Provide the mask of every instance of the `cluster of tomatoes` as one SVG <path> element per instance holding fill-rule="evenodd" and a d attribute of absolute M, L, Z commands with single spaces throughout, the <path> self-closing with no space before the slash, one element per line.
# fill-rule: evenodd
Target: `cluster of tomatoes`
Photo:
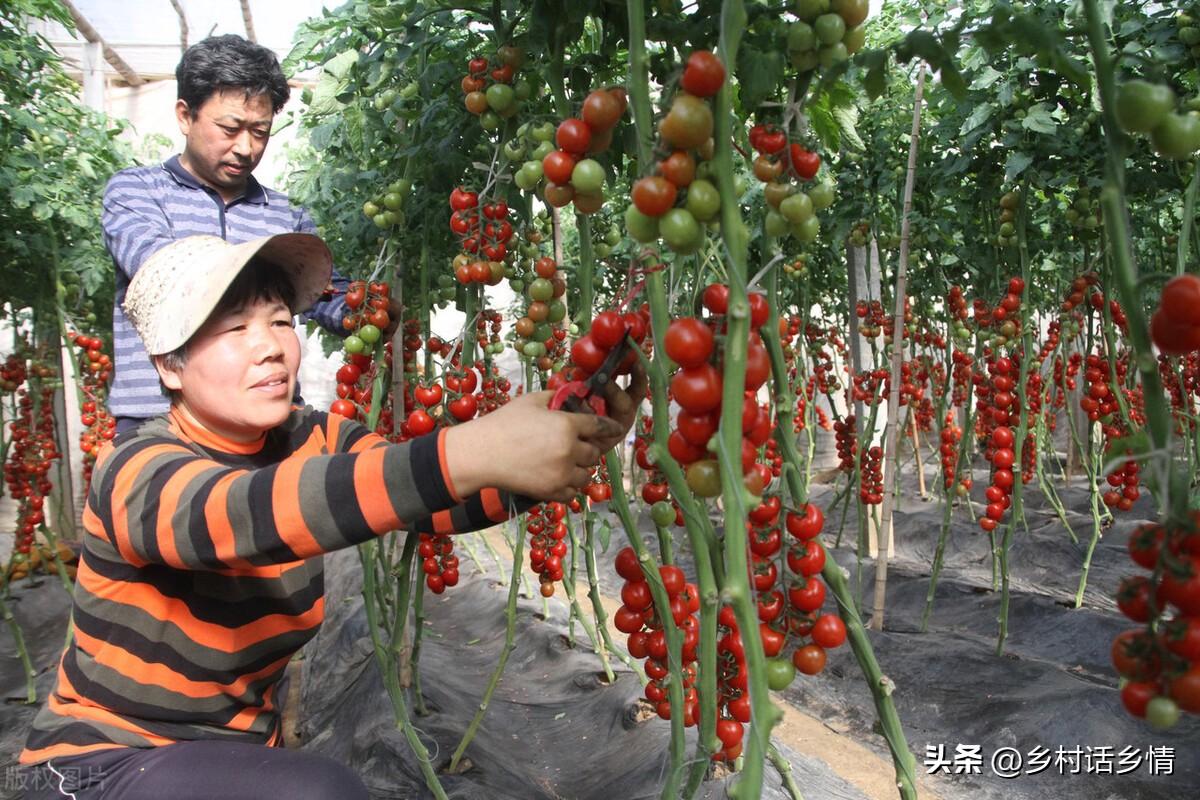
<path fill-rule="evenodd" d="M 529 548 L 530 569 L 539 577 L 539 590 L 543 597 L 552 597 L 555 592 L 555 584 L 564 581 L 563 560 L 567 557 L 568 547 L 567 541 L 569 532 L 566 521 L 567 506 L 557 501 L 531 507 L 526 516 L 526 530 L 530 537 Z"/>
<path fill-rule="evenodd" d="M 560 122 L 555 131 L 554 141 L 558 148 L 547 153 L 541 161 L 542 174 L 546 181 L 541 195 L 548 205 L 560 208 L 572 203 L 579 214 L 591 214 L 600 210 L 604 199 L 605 168 L 598 161 L 588 156 L 604 152 L 610 146 L 615 128 L 626 110 L 626 97 L 623 88 L 593 90 L 584 100 L 580 117 L 571 117 Z"/>
<path fill-rule="evenodd" d="M 83 429 L 80 435 L 79 446 L 83 456 L 83 476 L 85 487 L 89 485 L 95 462 L 103 443 L 112 439 L 116 432 L 116 420 L 108 411 L 104 400 L 108 390 L 108 379 L 111 372 L 111 358 L 103 352 L 103 341 L 99 338 L 70 331 L 67 339 L 81 351 L 78 357 L 78 385 L 82 398 L 80 402 L 80 421 Z"/>
<path fill-rule="evenodd" d="M 390 304 L 390 289 L 387 283 L 377 282 L 353 281 L 349 286 L 344 297 L 348 312 L 343 319 L 343 328 L 349 332 L 343 342 L 343 350 L 349 355 L 368 353 L 373 349 L 391 323 L 389 308 Z"/>
<path fill-rule="evenodd" d="M 1016 235 L 1015 220 L 1016 212 L 1020 202 L 1020 192 L 1012 189 L 1001 196 L 998 203 L 1000 209 L 996 239 L 997 245 L 1001 247 L 1014 247 L 1019 243 Z"/>
<path fill-rule="evenodd" d="M 510 210 L 504 200 L 481 204 L 478 193 L 459 186 L 451 191 L 448 202 L 451 208 L 450 229 L 457 236 L 464 253 L 454 259 L 455 277 L 462 284 L 474 283 L 498 284 L 504 277 L 504 267 L 502 263 L 515 242 L 515 230 L 509 220 Z M 481 256 L 486 260 L 472 259 L 471 256 Z"/>
<path fill-rule="evenodd" d="M 567 286 L 555 260 L 549 257 L 541 257 L 534 261 L 534 276 L 524 289 L 529 302 L 524 313 L 514 324 L 514 347 L 520 356 L 534 361 L 540 370 L 547 371 L 557 362 L 561 360 L 565 347 L 567 331 L 564 325 L 566 310 L 564 298 Z"/>
<path fill-rule="evenodd" d="M 412 189 L 411 180 L 401 178 L 388 185 L 385 192 L 365 202 L 363 206 L 363 213 L 379 228 L 384 230 L 402 225 L 405 219 L 402 209 L 405 198 Z"/>
<path fill-rule="evenodd" d="M 640 243 L 652 243 L 661 238 L 672 251 L 683 254 L 694 253 L 701 249 L 707 240 L 705 225 L 716 218 L 720 209 L 720 195 L 708 175 L 707 163 L 698 164 L 697 160 L 708 162 L 714 155 L 713 130 L 713 112 L 706 99 L 716 94 L 725 81 L 725 66 L 710 51 L 698 50 L 691 53 L 669 110 L 659 125 L 660 149 L 665 155 L 656 166 L 659 174 L 644 176 L 634 183 L 631 192 L 632 203 L 626 212 L 625 223 L 629 234 Z M 685 191 L 684 204 L 678 205 L 681 190 Z"/>
<path fill-rule="evenodd" d="M 718 463 L 708 450 L 708 443 L 719 427 L 722 402 L 723 373 L 715 364 L 717 353 L 714 331 L 724 331 L 728 302 L 728 287 L 713 283 L 703 291 L 703 304 L 712 315 L 707 318 L 685 317 L 672 320 L 664 336 L 664 348 L 669 359 L 679 367 L 670 380 L 671 395 L 680 408 L 668 440 L 668 449 L 677 462 L 685 466 L 689 488 L 700 497 L 713 497 L 721 493 L 721 477 Z M 754 395 L 770 375 L 770 362 L 758 329 L 768 320 L 768 303 L 763 295 L 752 293 L 749 297 L 751 329 L 748 342 L 743 399 L 741 465 L 747 488 L 758 497 L 772 478 L 771 468 L 758 462 L 758 450 L 770 437 L 773 425 L 768 409 L 757 402 Z"/>
<path fill-rule="evenodd" d="M 637 465 L 646 472 L 646 480 L 641 489 L 642 500 L 650 507 L 651 519 L 657 528 L 666 528 L 672 525 L 682 526 L 684 522 L 682 511 L 671 496 L 666 476 L 650 458 L 650 445 L 652 441 L 653 417 L 643 415 L 639 420 L 639 427 L 634 442 L 634 455 Z"/>
<path fill-rule="evenodd" d="M 1098 233 L 1102 223 L 1102 215 L 1098 199 L 1090 193 L 1089 188 L 1085 185 L 1080 187 L 1074 199 L 1065 212 L 1064 216 L 1074 235 L 1081 239 L 1094 239 Z"/>
<path fill-rule="evenodd" d="M 517 114 L 523 102 L 529 99 L 533 93 L 531 84 L 526 81 L 516 79 L 516 74 L 524 62 L 524 51 L 510 44 L 498 48 L 496 58 L 492 61 L 485 57 L 476 57 L 468 60 L 467 71 L 460 84 L 464 97 L 464 105 L 468 111 L 477 116 L 483 129 L 490 132 L 500 128 L 503 121 Z"/>
<path fill-rule="evenodd" d="M 700 638 L 700 623 L 697 615 L 700 609 L 699 591 L 695 584 L 688 583 L 682 569 L 673 565 L 660 565 L 658 570 L 668 598 L 669 609 L 658 609 L 634 548 L 626 547 L 618 552 L 614 562 L 615 571 L 625 581 L 621 590 L 622 605 L 614 614 L 613 622 L 617 630 L 627 635 L 627 650 L 633 658 L 644 659 L 648 682 L 644 695 L 662 719 L 670 719 L 671 713 L 665 681 L 669 673 L 667 640 L 663 625 L 663 616 L 669 613 L 682 634 L 681 660 L 683 667 L 684 711 L 683 716 L 685 726 L 694 726 L 698 720 L 698 693 L 695 687 L 697 650 Z"/>
<path fill-rule="evenodd" d="M 839 459 L 839 469 L 845 472 L 850 472 L 855 468 L 857 460 L 857 420 L 855 415 L 851 414 L 842 419 L 836 420 L 833 425 L 835 440 L 836 453 Z"/>
<path fill-rule="evenodd" d="M 1163 354 L 1177 356 L 1200 350 L 1200 278 L 1192 273 L 1173 277 L 1163 288 L 1158 306 L 1151 319 L 1151 334 L 1153 342 Z"/>
<path fill-rule="evenodd" d="M 809 503 L 794 511 L 788 511 L 785 516 L 785 527 L 794 540 L 788 547 L 785 560 L 789 571 L 788 606 L 784 631 L 795 644 L 790 657 L 794 669 L 806 675 L 817 675 L 826 665 L 827 650 L 842 646 L 846 637 L 845 624 L 836 614 L 820 612 L 826 596 L 826 586 L 819 576 L 825 565 L 826 553 L 818 538 L 824 524 L 824 514 L 815 504 Z M 772 689 L 785 688 L 790 681 L 786 669 L 768 665 L 774 674 L 771 684 Z M 773 611 L 759 603 L 760 620 Z M 770 639 L 764 636 L 764 650 Z M 783 678 L 788 678 L 783 687 L 779 685 Z"/>
<path fill-rule="evenodd" d="M 486 355 L 495 356 L 503 352 L 505 346 L 500 336 L 503 326 L 503 316 L 498 310 L 485 308 L 481 310 L 476 321 L 476 340 Z"/>
<path fill-rule="evenodd" d="M 592 503 L 599 503 L 609 501 L 612 496 L 612 489 L 609 476 L 606 457 L 602 455 L 599 463 L 593 470 L 591 479 L 584 488 L 584 492 Z"/>
<path fill-rule="evenodd" d="M 647 318 L 640 312 L 629 312 L 622 314 L 615 310 L 609 309 L 596 314 L 587 333 L 577 338 L 571 346 L 572 380 L 585 380 L 600 369 L 612 350 L 622 343 L 627 336 L 639 345 L 645 340 L 648 329 Z M 611 377 L 628 373 L 638 359 L 638 353 L 631 347 Z M 553 379 L 549 388 L 556 389 L 566 377 L 560 375 Z"/>
<path fill-rule="evenodd" d="M 338 369 L 335 376 L 336 381 L 335 392 L 337 398 L 330 406 L 330 412 L 354 420 L 365 423 L 370 412 L 374 380 L 377 373 L 377 363 L 367 352 L 346 353 L 346 361 Z"/>
<path fill-rule="evenodd" d="M 949 490 L 954 486 L 957 474 L 957 467 L 959 447 L 963 433 L 962 429 L 955 425 L 953 421 L 953 411 L 949 411 L 946 416 L 940 434 L 941 443 L 939 448 L 945 489 Z"/>
<path fill-rule="evenodd" d="M 878 505 L 882 503 L 884 490 L 882 465 L 883 459 L 883 451 L 879 445 L 872 445 L 863 452 L 860 466 L 859 489 L 860 501 L 865 505 Z"/>
<path fill-rule="evenodd" d="M 17 501 L 16 524 L 14 545 L 6 575 L 11 580 L 28 573 L 32 566 L 30 560 L 34 555 L 41 561 L 41 554 L 36 550 L 35 533 L 45 522 L 44 501 L 53 488 L 48 474 L 53 462 L 61 457 L 55 442 L 55 429 L 53 411 L 53 388 L 44 383 L 39 390 L 23 386 L 17 389 L 17 413 L 10 425 L 10 445 L 4 467 L 4 477 L 10 496 Z M 27 368 L 30 375 L 41 378 L 52 378 L 55 374 L 54 369 L 36 360 Z M 35 409 L 34 394 L 38 397 Z"/>
<path fill-rule="evenodd" d="M 8 355 L 0 369 L 0 391 L 11 393 L 16 391 L 27 380 L 27 373 L 26 360 L 14 353 Z"/>
<path fill-rule="evenodd" d="M 1169 728 L 1177 722 L 1182 711 L 1200 715 L 1200 526 L 1200 517 L 1193 511 L 1185 521 L 1169 520 L 1163 523 L 1148 523 L 1135 530 L 1128 540 L 1129 554 L 1134 563 L 1153 574 L 1131 576 L 1123 580 L 1117 594 L 1118 607 L 1130 619 L 1145 626 L 1123 632 L 1113 642 L 1112 657 L 1115 668 L 1122 678 L 1121 699 L 1128 712 L 1158 728 Z"/>
<path fill-rule="evenodd" d="M 860 299 L 855 305 L 855 315 L 859 319 L 858 330 L 859 334 L 869 339 L 873 339 L 881 335 L 884 330 L 884 326 L 888 321 L 888 317 L 880 301 L 876 300 L 865 301 Z"/>
<path fill-rule="evenodd" d="M 1106 479 L 1109 486 L 1108 490 L 1103 493 L 1102 500 L 1107 507 L 1114 510 L 1129 511 L 1140 495 L 1138 474 L 1140 466 L 1132 459 L 1126 461 L 1108 475 Z"/>
<path fill-rule="evenodd" d="M 800 19 L 788 28 L 786 47 L 790 62 L 801 74 L 818 68 L 827 69 L 845 61 L 865 44 L 865 30 L 862 25 L 869 13 L 869 0 L 835 0 L 831 3 L 826 0 L 798 0 L 795 12 Z"/>
<path fill-rule="evenodd" d="M 422 570 L 424 574 L 427 588 L 435 594 L 442 594 L 446 588 L 456 586 L 459 580 L 459 559 L 454 553 L 454 539 L 448 534 L 431 534 L 421 533 L 419 539 L 418 554 L 422 560 Z"/>
<path fill-rule="evenodd" d="M 789 143 L 785 131 L 773 125 L 756 124 L 749 130 L 749 143 L 757 153 L 752 164 L 753 173 L 764 185 L 764 196 L 769 206 L 765 219 L 765 230 L 768 235 L 778 237 L 792 235 L 801 243 L 814 242 L 820 231 L 820 224 L 815 213 L 832 205 L 835 191 L 831 183 L 817 182 L 804 191 L 800 182 L 809 182 L 815 178 L 821 166 L 820 156 L 795 142 Z"/>
<path fill-rule="evenodd" d="M 984 515 L 979 520 L 980 527 L 987 532 L 995 531 L 1011 503 L 1011 494 L 1015 479 L 1012 469 L 1015 462 L 1015 435 L 1010 425 L 1019 414 L 1011 411 L 1016 401 L 1012 392 L 1018 367 L 1010 357 L 1002 356 L 989 361 L 990 383 L 981 378 L 977 386 L 980 397 L 980 433 L 988 438 L 984 454 L 993 467 L 991 484 L 986 491 L 987 506 Z M 1025 449 L 1029 449 L 1027 441 Z"/>
<path fill-rule="evenodd" d="M 1119 84 L 1116 92 L 1114 109 L 1118 123 L 1125 132 L 1131 134 L 1148 134 L 1153 149 L 1161 157 L 1174 160 L 1187 160 L 1200 148 L 1200 118 L 1185 110 L 1183 114 L 1177 111 L 1177 97 L 1169 85 L 1138 79 L 1132 79 Z"/>

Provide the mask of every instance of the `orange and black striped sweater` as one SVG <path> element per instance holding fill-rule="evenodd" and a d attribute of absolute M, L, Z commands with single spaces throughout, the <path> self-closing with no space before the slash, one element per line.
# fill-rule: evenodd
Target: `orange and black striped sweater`
<path fill-rule="evenodd" d="M 468 498 L 458 498 L 445 470 L 443 432 L 395 445 L 342 418 L 304 408 L 250 446 L 220 440 L 174 413 L 155 419 L 120 437 L 97 461 L 84 516 L 85 540 L 73 600 L 74 639 L 64 651 L 53 691 L 35 719 L 19 762 L 29 764 L 116 747 L 148 747 L 195 739 L 225 739 L 275 745 L 280 741 L 275 689 L 291 656 L 315 635 L 323 619 L 323 553 L 351 546 L 396 529 L 453 533 L 488 527 L 529 504 L 490 488 Z"/>

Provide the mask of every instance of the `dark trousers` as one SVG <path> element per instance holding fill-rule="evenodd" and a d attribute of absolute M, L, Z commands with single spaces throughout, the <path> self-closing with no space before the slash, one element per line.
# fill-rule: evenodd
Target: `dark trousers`
<path fill-rule="evenodd" d="M 310 752 L 270 747 L 258 744 L 200 740 L 149 748 L 118 748 L 67 758 L 57 758 L 27 770 L 25 784 L 27 800 L 62 800 L 218 800 L 369 800 L 364 783 L 352 769 L 330 758 Z"/>

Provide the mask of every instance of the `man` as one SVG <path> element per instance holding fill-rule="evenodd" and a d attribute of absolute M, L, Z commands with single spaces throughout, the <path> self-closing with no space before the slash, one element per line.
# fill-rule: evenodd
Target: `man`
<path fill-rule="evenodd" d="M 323 553 L 359 544 L 391 531 L 458 533 L 489 526 L 531 505 L 528 498 L 567 500 L 588 482 L 589 468 L 628 431 L 647 384 L 639 364 L 626 392 L 609 383 L 605 395 L 612 418 L 548 410 L 549 391 L 522 396 L 492 414 L 401 444 L 391 444 L 352 421 L 290 404 L 301 354 L 291 315 L 320 295 L 330 275 L 331 258 L 321 239 L 305 234 L 282 234 L 234 246 L 216 237 L 190 237 L 167 246 L 150 258 L 129 286 L 124 307 L 171 398 L 170 412 L 117 437 L 97 461 L 84 519 L 86 532 L 74 597 L 75 636 L 63 654 L 54 688 L 35 720 L 20 762 L 34 767 L 32 800 L 54 796 L 88 800 L 248 800 L 271 796 L 297 800 L 358 800 L 368 795 L 357 775 L 328 757 L 281 748 L 275 689 L 291 656 L 316 634 L 323 618 Z M 538 458 L 528 458 L 528 442 L 538 442 Z"/>
<path fill-rule="evenodd" d="M 206 38 L 188 49 L 177 68 L 178 96 L 175 112 L 185 143 L 183 152 L 160 165 L 122 170 L 109 181 L 103 200 L 102 224 L 106 243 L 116 265 L 116 293 L 113 319 L 115 370 L 109 405 L 121 432 L 169 409 L 169 403 L 160 391 L 158 376 L 121 307 L 130 281 L 149 256 L 173 240 L 196 234 L 212 234 L 235 244 L 284 231 L 315 233 L 315 225 L 304 209 L 291 206 L 285 194 L 264 187 L 252 177 L 269 141 L 273 118 L 288 101 L 290 90 L 273 51 L 233 35 Z M 334 334 L 345 335 L 342 323 L 346 308 L 340 294 L 301 310 Z M 334 287 L 344 290 L 347 282 L 334 272 Z"/>

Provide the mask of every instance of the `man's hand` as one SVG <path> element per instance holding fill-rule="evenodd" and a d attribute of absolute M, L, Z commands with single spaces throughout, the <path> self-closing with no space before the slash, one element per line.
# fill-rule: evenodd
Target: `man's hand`
<path fill-rule="evenodd" d="M 648 385 L 647 375 L 642 361 L 638 357 L 631 371 L 629 386 L 623 390 L 612 380 L 604 386 L 604 399 L 606 403 L 608 416 L 621 425 L 621 432 L 614 437 L 593 439 L 593 443 L 604 453 L 621 443 L 635 421 L 638 407 L 646 397 Z"/>
<path fill-rule="evenodd" d="M 598 463 L 602 454 L 616 442 L 620 442 L 633 421 L 633 404 L 623 408 L 620 420 L 591 414 L 548 410 L 548 404 L 553 393 L 545 391 L 519 397 L 486 416 L 449 428 L 445 441 L 446 467 L 455 490 L 463 498 L 487 487 L 494 487 L 540 500 L 569 501 L 589 482 L 591 468 Z"/>

